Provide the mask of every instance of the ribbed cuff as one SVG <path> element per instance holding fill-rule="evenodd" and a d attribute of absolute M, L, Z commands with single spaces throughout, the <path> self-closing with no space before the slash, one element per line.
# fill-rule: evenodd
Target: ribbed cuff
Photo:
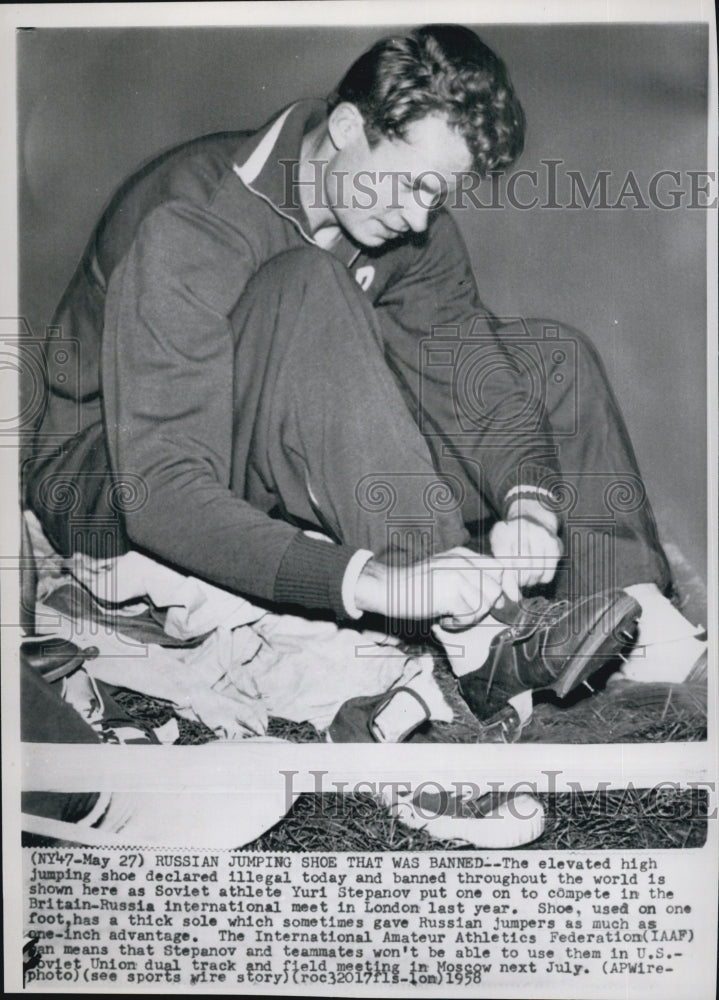
<path fill-rule="evenodd" d="M 548 509 L 553 510 L 553 502 L 554 496 L 553 492 L 540 484 L 548 478 L 554 471 L 542 466 L 523 466 L 521 470 L 522 483 L 511 482 L 507 483 L 502 502 L 502 516 L 505 516 L 512 502 L 518 499 L 534 499 L 547 501 Z"/>
<path fill-rule="evenodd" d="M 342 595 L 342 587 L 345 570 L 355 551 L 350 547 L 328 543 L 327 541 L 310 538 L 299 532 L 288 547 L 280 564 L 275 582 L 274 601 L 279 604 L 288 604 L 311 609 L 332 610 L 339 618 L 345 618 L 347 614 Z"/>

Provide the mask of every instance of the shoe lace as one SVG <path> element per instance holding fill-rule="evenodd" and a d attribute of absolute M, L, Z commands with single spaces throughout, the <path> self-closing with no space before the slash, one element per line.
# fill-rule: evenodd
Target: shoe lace
<path fill-rule="evenodd" d="M 489 697 L 492 687 L 496 671 L 502 655 L 505 646 L 508 642 L 512 641 L 511 628 L 505 630 L 499 634 L 497 643 L 494 648 L 489 674 L 487 681 L 486 692 L 487 697 Z"/>
<path fill-rule="evenodd" d="M 520 629 L 529 628 L 540 628 L 553 625 L 564 615 L 571 606 L 571 601 L 564 599 L 557 600 L 551 602 L 542 597 L 534 597 L 522 602 L 520 606 L 520 614 L 519 621 L 513 627 Z"/>
<path fill-rule="evenodd" d="M 486 696 L 490 695 L 497 669 L 501 659 L 504 648 L 508 643 L 523 642 L 528 641 L 538 630 L 552 626 L 566 614 L 571 605 L 570 601 L 562 599 L 551 602 L 540 596 L 526 599 L 519 606 L 519 619 L 498 635 L 498 640 L 494 649 L 486 686 Z"/>

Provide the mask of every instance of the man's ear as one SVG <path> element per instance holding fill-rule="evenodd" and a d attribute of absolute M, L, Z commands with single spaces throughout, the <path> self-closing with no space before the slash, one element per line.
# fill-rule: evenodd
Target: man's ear
<path fill-rule="evenodd" d="M 359 109 L 353 104 L 349 102 L 341 102 L 330 113 L 327 124 L 329 137 L 335 149 L 341 149 L 359 137 L 364 134 L 364 121 Z"/>

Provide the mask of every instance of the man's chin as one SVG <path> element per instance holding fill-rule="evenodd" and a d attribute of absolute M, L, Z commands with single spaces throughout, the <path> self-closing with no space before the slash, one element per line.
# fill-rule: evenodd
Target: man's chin
<path fill-rule="evenodd" d="M 345 224 L 341 227 L 354 243 L 367 249 L 376 248 L 403 238 L 404 234 L 390 228 L 378 220 L 373 220 L 351 227 Z"/>
<path fill-rule="evenodd" d="M 355 241 L 368 248 L 375 248 L 398 239 L 401 234 L 384 230 L 385 231 L 366 231 L 354 234 Z"/>
<path fill-rule="evenodd" d="M 388 242 L 390 238 L 386 236 L 369 236 L 363 238 L 361 241 L 362 245 L 368 248 L 375 248 L 383 245 Z"/>

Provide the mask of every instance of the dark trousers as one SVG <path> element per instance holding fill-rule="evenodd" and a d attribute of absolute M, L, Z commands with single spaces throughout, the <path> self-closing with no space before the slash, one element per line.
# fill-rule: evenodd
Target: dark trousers
<path fill-rule="evenodd" d="M 353 546 L 370 549 L 381 558 L 411 560 L 475 540 L 481 548 L 481 535 L 498 513 L 481 488 L 484 461 L 492 448 L 508 447 L 512 428 L 505 428 L 503 438 L 470 445 L 456 428 L 428 438 L 414 417 L 406 395 L 387 363 L 381 323 L 369 300 L 345 268 L 327 254 L 309 248 L 281 254 L 262 267 L 249 284 L 231 320 L 237 343 L 235 359 L 235 423 L 232 490 L 255 505 Z M 555 496 L 552 505 L 562 518 L 565 553 L 553 586 L 558 596 L 573 596 L 611 587 L 653 581 L 666 591 L 672 581 L 625 425 L 598 354 L 583 333 L 550 321 L 532 320 L 508 324 L 499 330 L 504 348 L 528 388 L 527 409 L 544 407 L 552 429 L 551 448 L 561 470 L 541 484 Z M 23 740 L 40 742 L 98 742 L 95 733 L 31 668 L 22 671 Z M 88 813 L 98 796 L 25 792 L 24 810 L 71 821 Z M 467 400 L 457 393 L 457 427 L 472 416 Z"/>
<path fill-rule="evenodd" d="M 455 380 L 457 421 L 453 431 L 427 437 L 407 405 L 407 396 L 387 363 L 380 317 L 347 270 L 328 254 L 307 248 L 277 255 L 252 278 L 232 319 L 236 335 L 236 421 L 233 487 L 252 503 L 269 510 L 279 502 L 284 517 L 354 546 L 368 548 L 381 558 L 415 558 L 468 542 L 467 527 L 479 535 L 498 515 L 482 491 L 483 465 L 492 448 L 506 448 L 511 441 L 511 427 L 477 445 L 461 433 L 463 416 L 471 424 L 471 404 L 460 390 L 472 378 L 462 375 Z M 500 339 L 526 388 L 526 405 L 517 415 L 517 426 L 525 426 L 534 409 L 545 408 L 552 431 L 551 449 L 562 471 L 543 482 L 561 519 L 566 555 L 558 570 L 554 591 L 562 597 L 641 582 L 655 582 L 665 591 L 672 581 L 627 431 L 598 354 L 584 334 L 549 320 L 516 321 L 499 328 Z"/>
<path fill-rule="evenodd" d="M 626 429 L 597 352 L 580 332 L 546 320 L 516 321 L 499 329 L 504 359 L 490 351 L 491 364 L 475 372 L 472 338 L 462 344 L 462 360 L 451 378 L 438 382 L 427 370 L 433 393 L 417 402 L 423 382 L 413 389 L 392 359 L 392 333 L 347 269 L 328 253 L 309 247 L 283 252 L 262 266 L 246 287 L 230 320 L 235 340 L 234 417 L 231 490 L 256 507 L 299 526 L 314 528 L 347 545 L 370 549 L 382 560 L 410 561 L 466 543 L 481 547 L 483 532 L 501 513 L 483 485 L 492 479 L 487 470 L 500 451 L 511 449 L 513 434 L 522 435 L 540 410 L 546 410 L 552 434 L 548 447 L 562 470 L 543 481 L 562 520 L 566 555 L 555 579 L 557 595 L 570 596 L 650 580 L 666 591 L 672 581 Z M 72 516 L 35 498 L 31 503 L 54 543 L 64 552 L 77 544 L 78 526 L 88 524 L 91 554 L 105 556 L 129 547 L 116 506 L 108 499 L 111 483 L 101 425 L 93 425 L 66 444 L 62 454 L 51 459 L 52 470 L 41 466 L 30 483 L 41 484 L 47 471 L 60 471 L 87 493 Z M 477 435 L 482 380 L 490 377 L 493 364 L 512 364 L 525 388 L 514 422 L 497 428 L 490 423 Z M 114 552 L 95 551 L 102 525 Z M 451 345 L 443 338 L 440 353 L 447 357 Z M 454 409 L 446 407 L 446 393 L 452 395 Z"/>

